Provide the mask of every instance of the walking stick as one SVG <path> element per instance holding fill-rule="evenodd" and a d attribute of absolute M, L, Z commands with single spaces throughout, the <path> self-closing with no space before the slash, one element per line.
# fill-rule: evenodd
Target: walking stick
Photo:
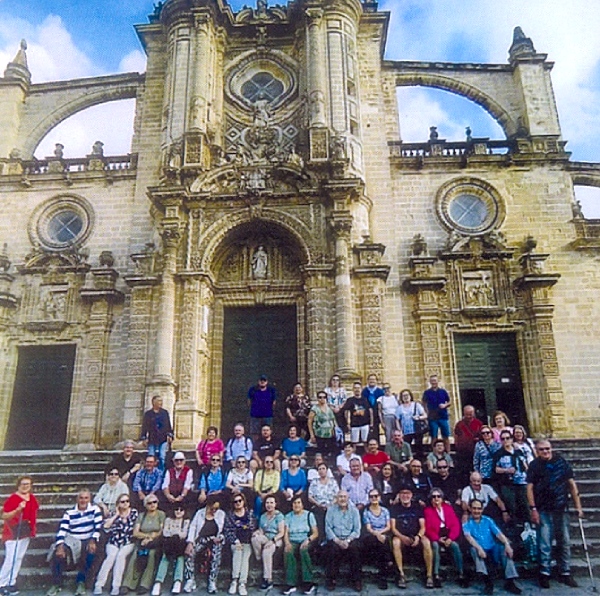
<path fill-rule="evenodd" d="M 596 586 L 591 563 L 583 526 L 583 522 L 582 518 L 578 518 L 581 535 L 583 546 L 585 552 L 587 564 L 592 585 L 592 592 L 597 592 Z"/>
<path fill-rule="evenodd" d="M 9 589 L 12 583 L 13 579 L 14 568 L 15 566 L 18 548 L 18 543 L 20 536 L 21 525 L 23 516 L 23 511 L 20 511 L 19 518 L 16 529 L 15 547 L 14 549 L 11 567 L 10 571 L 8 584 L 4 593 L 9 594 Z"/>

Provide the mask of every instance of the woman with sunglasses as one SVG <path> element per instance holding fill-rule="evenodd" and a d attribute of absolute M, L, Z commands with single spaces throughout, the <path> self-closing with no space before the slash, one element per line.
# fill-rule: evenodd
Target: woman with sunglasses
<path fill-rule="evenodd" d="M 362 539 L 364 551 L 369 554 L 370 561 L 377 565 L 379 571 L 377 583 L 379 589 L 383 590 L 387 589 L 387 581 L 386 577 L 388 569 L 388 565 L 391 561 L 390 552 L 390 542 L 391 522 L 389 510 L 381 506 L 379 490 L 371 489 L 368 494 L 369 502 L 368 506 L 363 510 L 363 519 L 364 535 Z"/>
<path fill-rule="evenodd" d="M 121 480 L 118 468 L 111 468 L 107 473 L 105 482 L 100 488 L 98 492 L 95 496 L 93 502 L 101 508 L 104 519 L 114 514 L 116 510 L 116 505 L 119 495 L 124 494 L 129 494 L 129 488 L 125 482 Z"/>
<path fill-rule="evenodd" d="M 293 456 L 299 456 L 303 468 L 306 464 L 306 449 L 308 445 L 307 441 L 300 436 L 299 427 L 295 424 L 291 424 L 288 429 L 288 436 L 282 442 L 282 454 L 283 458 L 281 467 L 283 471 L 288 468 L 289 462 L 289 458 Z"/>
<path fill-rule="evenodd" d="M 200 569 L 207 574 L 207 592 L 214 595 L 217 591 L 217 578 L 220 570 L 222 550 L 224 539 L 225 512 L 220 508 L 220 499 L 221 495 L 213 493 L 208 495 L 206 499 L 206 507 L 196 513 L 189 528 L 185 553 L 186 557 L 185 564 L 185 581 L 184 592 L 190 593 L 196 590 L 195 571 L 196 559 L 200 558 Z"/>
<path fill-rule="evenodd" d="M 336 418 L 334 412 L 327 402 L 327 395 L 325 391 L 319 391 L 317 394 L 317 403 L 311 409 L 308 418 L 308 426 L 311 443 L 316 444 L 318 450 L 322 453 L 329 455 L 337 453 L 336 436 Z"/>
<path fill-rule="evenodd" d="M 218 428 L 215 426 L 209 426 L 207 429 L 207 437 L 198 443 L 196 450 L 196 458 L 199 468 L 201 469 L 210 465 L 212 456 L 218 455 L 222 459 L 225 449 L 224 443 L 222 441 L 218 436 Z"/>
<path fill-rule="evenodd" d="M 210 467 L 203 469 L 198 480 L 198 487 L 199 493 L 198 498 L 198 502 L 202 507 L 207 501 L 208 496 L 213 495 L 218 495 L 221 500 L 226 498 L 225 492 L 225 487 L 227 476 L 222 465 L 222 456 L 217 454 L 213 454 L 210 459 Z"/>
<path fill-rule="evenodd" d="M 444 502 L 444 494 L 439 488 L 433 488 L 429 495 L 429 506 L 424 508 L 425 534 L 431 543 L 433 554 L 433 586 L 430 585 L 429 577 L 426 588 L 434 587 L 438 588 L 442 586 L 439 572 L 440 566 L 440 550 L 442 546 L 451 552 L 458 577 L 458 582 L 461 587 L 467 587 L 468 583 L 464 573 L 462 554 L 457 541 L 461 532 L 461 526 L 452 506 Z"/>
<path fill-rule="evenodd" d="M 161 558 L 152 591 L 152 596 L 160 596 L 162 585 L 165 579 L 171 562 L 174 562 L 172 594 L 180 594 L 184 577 L 184 571 L 186 540 L 190 524 L 190 520 L 186 516 L 186 510 L 182 504 L 178 503 L 174 507 L 171 515 L 165 520 L 162 536 L 162 548 L 163 554 Z"/>
<path fill-rule="evenodd" d="M 253 534 L 251 541 L 255 557 L 260 562 L 262 558 L 263 570 L 263 580 L 260 586 L 260 590 L 267 590 L 273 587 L 272 578 L 273 556 L 277 548 L 281 547 L 283 538 L 285 532 L 284 517 L 282 513 L 277 510 L 277 502 L 274 495 L 270 495 L 265 498 L 264 503 L 265 511 L 260 517 L 257 530 Z"/>
<path fill-rule="evenodd" d="M 304 498 L 304 494 L 307 488 L 307 479 L 305 471 L 300 466 L 300 457 L 294 454 L 289 460 L 289 467 L 281 473 L 280 491 L 282 492 L 285 500 L 285 511 L 289 511 L 292 503 L 292 499 L 298 496 Z"/>
<path fill-rule="evenodd" d="M 103 562 L 97 577 L 94 589 L 94 594 L 101 594 L 110 572 L 112 569 L 112 583 L 111 596 L 119 596 L 123 576 L 128 558 L 135 548 L 133 540 L 133 530 L 138 517 L 138 511 L 130 506 L 130 498 L 128 493 L 121 493 L 116 500 L 116 512 L 105 520 L 104 529 L 108 536 L 106 547 L 106 557 Z"/>
<path fill-rule="evenodd" d="M 253 502 L 253 474 L 248 465 L 248 461 L 245 456 L 240 455 L 236 458 L 234 467 L 227 473 L 226 486 L 232 498 L 236 495 L 243 493 L 249 502 Z"/>
<path fill-rule="evenodd" d="M 268 496 L 278 492 L 281 480 L 279 471 L 275 469 L 275 463 L 273 455 L 267 455 L 264 459 L 264 468 L 258 470 L 254 477 L 254 490 L 256 494 L 254 505 L 254 511 L 255 517 L 259 518 L 262 512 L 263 503 Z"/>
<path fill-rule="evenodd" d="M 232 502 L 234 508 L 226 515 L 224 531 L 226 541 L 231 545 L 232 555 L 232 580 L 228 592 L 231 596 L 237 593 L 241 596 L 247 596 L 247 581 L 249 570 L 249 561 L 252 549 L 251 544 L 252 535 L 256 527 L 256 519 L 248 506 L 244 495 L 240 493 L 234 495 Z"/>
<path fill-rule="evenodd" d="M 158 509 L 159 502 L 156 494 L 150 494 L 145 497 L 144 501 L 145 511 L 139 515 L 133 529 L 133 536 L 136 540 L 137 547 L 130 558 L 123 583 L 125 587 L 132 591 L 137 589 L 137 594 L 146 594 L 152 585 L 157 561 L 157 552 L 160 545 L 160 540 L 165 520 L 165 513 Z"/>
<path fill-rule="evenodd" d="M 343 410 L 343 407 L 348 397 L 344 387 L 341 384 L 341 380 L 339 375 L 335 374 L 330 378 L 328 386 L 324 388 L 324 390 L 327 396 L 327 402 L 334 413 L 336 417 L 337 424 L 345 433 L 347 424 Z"/>
<path fill-rule="evenodd" d="M 476 444 L 473 459 L 473 470 L 481 474 L 484 484 L 491 484 L 494 471 L 493 457 L 495 452 L 500 449 L 500 444 L 494 441 L 491 427 L 487 425 L 483 425 L 479 431 L 480 439 Z"/>

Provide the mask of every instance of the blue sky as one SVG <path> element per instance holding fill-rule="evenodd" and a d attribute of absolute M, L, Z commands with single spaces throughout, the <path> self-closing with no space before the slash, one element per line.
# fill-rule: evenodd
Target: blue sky
<path fill-rule="evenodd" d="M 378 7 L 391 12 L 386 58 L 397 60 L 459 61 L 505 63 L 513 29 L 518 24 L 533 41 L 538 52 L 546 53 L 555 66 L 552 75 L 563 133 L 574 159 L 600 162 L 600 5 L 599 0 L 383 0 Z M 144 70 L 144 56 L 132 25 L 145 22 L 153 9 L 153 0 L 0 0 L 0 69 L 13 58 L 21 38 L 27 39 L 29 64 L 34 82 Z M 429 125 L 437 125 L 442 138 L 463 139 L 465 125 L 471 125 L 475 136 L 503 137 L 501 131 L 482 109 L 456 96 L 422 88 L 399 89 L 402 138 L 406 141 L 426 141 Z M 133 107 L 130 101 L 98 106 L 90 113 L 66 121 L 49 134 L 36 153 L 40 157 L 47 155 L 58 140 L 64 143 L 66 156 L 79 156 L 88 153 L 93 141 L 99 138 L 104 141 L 107 154 L 127 153 Z M 230 3 L 235 10 L 248 2 L 236 1 Z M 123 119 L 123 126 L 105 126 L 119 120 Z"/>

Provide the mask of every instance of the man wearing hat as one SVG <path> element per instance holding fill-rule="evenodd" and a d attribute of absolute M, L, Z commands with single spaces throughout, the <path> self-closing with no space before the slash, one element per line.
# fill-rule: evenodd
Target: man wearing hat
<path fill-rule="evenodd" d="M 276 402 L 276 392 L 274 388 L 269 386 L 267 376 L 263 374 L 259 377 L 258 384 L 249 388 L 247 397 L 250 410 L 250 432 L 256 439 L 263 425 L 267 425 L 272 426 L 273 412 Z"/>
<path fill-rule="evenodd" d="M 186 464 L 185 454 L 179 450 L 173 457 L 173 466 L 166 471 L 162 485 L 162 490 L 168 505 L 172 507 L 177 504 L 188 504 L 188 494 L 192 488 L 193 482 L 193 471 Z"/>
<path fill-rule="evenodd" d="M 392 543 L 393 553 L 398 572 L 397 586 L 402 589 L 407 588 L 403 567 L 403 549 L 417 549 L 422 551 L 426 567 L 427 580 L 426 587 L 433 587 L 433 558 L 430 540 L 425 536 L 425 523 L 423 509 L 417 502 L 413 501 L 413 488 L 409 482 L 401 486 L 398 494 L 400 503 L 390 509 L 392 536 Z"/>

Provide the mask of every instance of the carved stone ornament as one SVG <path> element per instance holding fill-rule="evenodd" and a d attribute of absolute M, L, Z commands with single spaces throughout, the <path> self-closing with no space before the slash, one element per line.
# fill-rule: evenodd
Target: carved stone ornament
<path fill-rule="evenodd" d="M 467 308 L 489 307 L 496 306 L 497 302 L 493 282 L 493 275 L 491 270 L 479 270 L 475 271 L 463 271 L 463 291 L 464 303 Z"/>

